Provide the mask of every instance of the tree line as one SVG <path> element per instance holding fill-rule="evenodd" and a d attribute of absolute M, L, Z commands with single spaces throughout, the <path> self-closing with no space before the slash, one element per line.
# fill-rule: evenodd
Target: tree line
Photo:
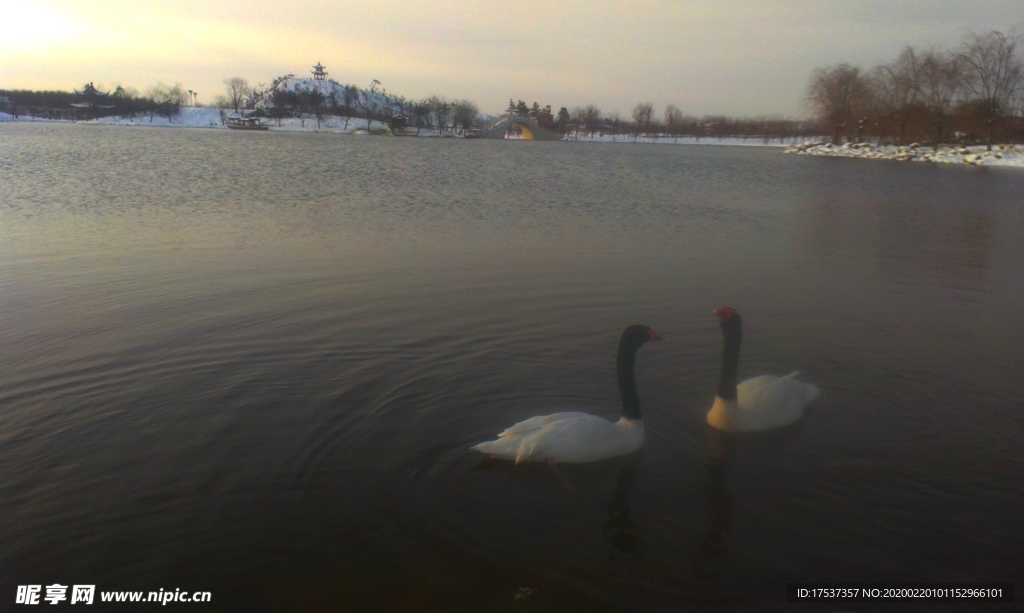
<path fill-rule="evenodd" d="M 167 85 L 160 83 L 150 88 L 143 94 L 134 88 L 117 86 L 112 91 L 104 92 L 87 82 L 80 91 L 70 92 L 51 90 L 42 91 L 22 90 L 0 90 L 0 98 L 6 98 L 4 111 L 17 116 L 22 115 L 55 119 L 88 119 L 116 115 L 132 117 L 149 114 L 151 118 L 155 115 L 171 118 L 180 113 L 180 108 L 188 103 L 192 95 L 179 84 Z M 92 106 L 78 108 L 71 105 L 86 102 Z"/>
<path fill-rule="evenodd" d="M 908 45 L 894 61 L 865 70 L 847 63 L 816 69 L 811 76 L 806 96 L 822 133 L 831 135 L 834 143 L 839 144 L 844 138 L 857 142 L 872 138 L 880 142 L 903 143 L 914 141 L 929 143 L 936 149 L 945 139 L 960 142 L 984 142 L 990 151 L 993 141 L 1020 142 L 1024 137 L 1024 59 L 1019 38 L 992 31 L 985 34 L 969 34 L 957 48 L 919 50 Z"/>
<path fill-rule="evenodd" d="M 538 102 L 528 105 L 522 100 L 510 101 L 505 114 L 532 118 L 544 129 L 564 135 L 583 136 L 611 136 L 659 138 L 691 137 L 695 139 L 729 137 L 773 139 L 816 135 L 816 125 L 807 122 L 779 117 L 766 116 L 739 118 L 722 115 L 697 115 L 686 114 L 674 104 L 666 105 L 662 117 L 658 117 L 653 102 L 642 102 L 637 104 L 628 118 L 616 112 L 605 113 L 595 104 L 580 105 L 570 110 L 563 105 L 555 114 L 551 105 L 541 106 Z"/>
<path fill-rule="evenodd" d="M 319 88 L 289 89 L 280 85 L 296 76 L 289 74 L 274 79 L 269 86 L 261 84 L 253 86 L 243 77 L 224 79 L 225 92 L 215 100 L 214 106 L 279 119 L 313 114 L 319 122 L 326 114 L 346 117 L 359 117 L 391 124 L 397 115 L 419 134 L 422 129 L 465 134 L 471 130 L 485 127 L 477 103 L 467 99 L 449 100 L 444 96 L 432 95 L 420 100 L 407 100 L 403 97 L 393 97 L 394 104 L 382 107 L 366 104 L 357 86 L 330 81 L 339 87 L 325 95 Z M 521 99 L 516 102 L 510 99 L 505 114 L 531 117 L 544 129 L 566 135 L 611 135 L 661 137 L 753 137 L 766 139 L 813 135 L 814 126 L 806 122 L 776 117 L 734 118 L 721 115 L 694 116 L 685 114 L 673 104 L 667 105 L 663 118 L 657 117 L 652 102 L 639 103 L 634 110 L 631 121 L 615 113 L 606 115 L 594 104 L 575 107 L 572 111 L 563 106 L 554 114 L 551 104 L 541 107 L 538 101 L 529 106 Z M 380 82 L 374 80 L 366 90 L 373 93 Z"/>

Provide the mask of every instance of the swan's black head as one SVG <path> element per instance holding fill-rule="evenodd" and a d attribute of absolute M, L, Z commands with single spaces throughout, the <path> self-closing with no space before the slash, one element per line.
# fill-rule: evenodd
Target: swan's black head
<path fill-rule="evenodd" d="M 729 306 L 722 306 L 714 310 L 715 315 L 719 321 L 725 337 L 727 346 L 739 345 L 742 333 L 741 328 L 742 321 L 739 313 Z"/>
<path fill-rule="evenodd" d="M 741 316 L 732 307 L 726 306 L 721 306 L 713 311 L 714 314 L 718 319 L 723 330 L 734 328 L 739 328 L 741 324 Z"/>
<path fill-rule="evenodd" d="M 646 343 L 650 341 L 661 340 L 661 335 L 657 333 L 654 329 L 648 326 L 639 325 L 633 325 L 625 329 L 620 339 L 620 351 L 625 350 L 634 352 Z"/>

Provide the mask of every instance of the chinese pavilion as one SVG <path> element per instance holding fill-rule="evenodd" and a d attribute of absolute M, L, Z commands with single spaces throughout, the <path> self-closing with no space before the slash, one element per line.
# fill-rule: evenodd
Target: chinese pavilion
<path fill-rule="evenodd" d="M 327 73 L 324 66 L 323 66 L 318 62 L 314 67 L 313 76 L 315 80 L 323 81 L 326 77 Z"/>
<path fill-rule="evenodd" d="M 99 117 L 99 109 L 112 109 L 115 105 L 101 104 L 109 96 L 109 92 L 100 92 L 94 87 L 92 81 L 84 86 L 82 93 L 75 90 L 76 95 L 81 96 L 81 100 L 76 103 L 71 103 L 71 106 L 78 109 L 83 109 L 79 112 L 80 118 L 83 112 L 86 116 Z"/>

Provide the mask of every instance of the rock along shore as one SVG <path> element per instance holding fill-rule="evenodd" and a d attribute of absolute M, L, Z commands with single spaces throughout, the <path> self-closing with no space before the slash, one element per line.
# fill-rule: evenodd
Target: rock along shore
<path fill-rule="evenodd" d="M 895 146 L 891 145 L 879 146 L 869 143 L 847 143 L 840 146 L 818 142 L 806 142 L 800 145 L 786 148 L 783 152 L 800 155 L 879 159 L 903 161 L 916 161 L 951 164 L 965 164 L 983 166 L 1007 166 L 1024 168 L 1024 145 L 993 145 L 992 151 L 987 151 L 985 146 L 940 146 L 937 150 L 914 143 L 904 146 Z"/>

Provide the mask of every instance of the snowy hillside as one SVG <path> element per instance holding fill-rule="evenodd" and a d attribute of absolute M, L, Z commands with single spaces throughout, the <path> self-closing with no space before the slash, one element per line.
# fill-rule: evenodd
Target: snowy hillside
<path fill-rule="evenodd" d="M 272 99 L 274 91 L 302 92 L 307 91 L 318 91 L 323 95 L 329 106 L 350 106 L 354 109 L 365 109 L 376 115 L 383 114 L 408 114 L 408 105 L 404 98 L 392 96 L 376 88 L 380 83 L 375 81 L 372 89 L 353 88 L 346 92 L 347 87 L 332 80 L 318 80 L 310 78 L 289 77 L 278 82 L 259 97 L 254 104 L 256 109 L 269 109 L 274 107 Z"/>

